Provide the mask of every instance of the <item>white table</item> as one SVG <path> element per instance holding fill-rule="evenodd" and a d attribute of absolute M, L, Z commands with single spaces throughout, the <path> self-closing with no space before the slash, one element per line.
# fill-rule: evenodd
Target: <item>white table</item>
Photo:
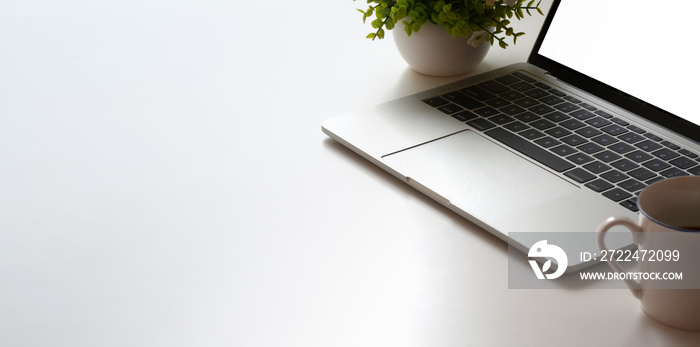
<path fill-rule="evenodd" d="M 323 5 L 298 1 L 121 0 L 93 2 L 25 0 L 0 3 L 0 312 L 0 346 L 323 346 L 698 345 L 700 335 L 664 327 L 643 314 L 636 299 L 627 291 L 586 289 L 514 290 L 507 289 L 507 245 L 352 153 L 320 133 L 321 120 L 457 80 L 422 76 L 409 70 L 389 40 L 371 42 L 363 38 L 370 30 L 356 10 L 364 1 L 323 1 Z M 526 59 L 543 17 L 536 16 L 519 25 L 529 33 L 506 51 L 494 47 L 476 73 Z"/>

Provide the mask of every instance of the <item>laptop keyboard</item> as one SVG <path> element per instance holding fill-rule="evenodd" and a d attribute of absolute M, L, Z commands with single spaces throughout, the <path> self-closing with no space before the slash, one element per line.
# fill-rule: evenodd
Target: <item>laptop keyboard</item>
<path fill-rule="evenodd" d="M 476 130 L 521 153 L 633 211 L 637 212 L 636 199 L 642 189 L 652 183 L 665 178 L 688 175 L 700 175 L 700 156 L 695 152 L 679 146 L 660 136 L 622 119 L 588 101 L 566 93 L 531 77 L 522 72 L 517 72 L 438 96 L 427 98 L 423 102 L 460 121 L 464 122 Z"/>

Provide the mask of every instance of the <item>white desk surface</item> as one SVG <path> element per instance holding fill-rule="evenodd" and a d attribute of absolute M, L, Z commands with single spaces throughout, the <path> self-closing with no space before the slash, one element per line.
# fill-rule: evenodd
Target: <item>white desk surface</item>
<path fill-rule="evenodd" d="M 457 80 L 422 76 L 410 71 L 397 53 L 391 39 L 374 42 L 363 39 L 370 29 L 355 10 L 364 1 L 324 1 L 323 5 L 300 1 L 128 0 L 94 2 L 25 0 L 0 4 L 0 304 L 0 346 L 488 346 L 698 345 L 700 335 L 664 327 L 648 318 L 627 290 L 560 289 L 550 290 L 508 290 L 507 285 L 507 245 L 328 139 L 320 130 L 321 120 Z M 506 51 L 494 47 L 477 73 L 525 59 L 544 17 L 536 16 L 519 25 L 530 33 Z"/>

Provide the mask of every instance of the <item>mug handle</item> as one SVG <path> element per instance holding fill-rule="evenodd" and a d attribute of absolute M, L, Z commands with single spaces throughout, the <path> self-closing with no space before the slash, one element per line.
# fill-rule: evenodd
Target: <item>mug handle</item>
<path fill-rule="evenodd" d="M 610 217 L 599 226 L 597 234 L 597 242 L 600 250 L 607 250 L 604 239 L 607 231 L 614 226 L 623 226 L 630 230 L 633 234 L 633 236 L 637 235 L 641 235 L 642 229 L 638 224 L 625 217 Z M 637 281 L 626 278 L 624 280 L 626 284 L 637 299 L 641 299 L 642 293 L 641 284 Z M 610 258 L 608 262 L 613 269 L 618 273 L 624 273 L 624 270 L 614 258 Z M 640 244 L 639 240 L 634 240 L 635 243 Z"/>

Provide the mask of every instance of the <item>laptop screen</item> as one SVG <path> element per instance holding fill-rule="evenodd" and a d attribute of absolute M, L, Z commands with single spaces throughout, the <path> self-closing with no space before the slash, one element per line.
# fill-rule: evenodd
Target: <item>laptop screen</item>
<path fill-rule="evenodd" d="M 657 1 L 646 0 L 630 1 L 590 0 L 583 1 L 564 0 L 552 7 L 557 10 L 548 26 L 546 37 L 540 37 L 538 54 L 565 69 L 576 78 L 578 73 L 645 102 L 679 117 L 700 126 L 700 114 L 692 105 L 695 88 L 689 87 L 689 83 L 699 81 L 700 71 L 695 65 L 700 59 L 700 50 L 695 46 L 692 27 L 695 23 L 679 13 L 677 6 L 664 5 Z M 641 108 L 632 108 L 633 112 L 646 116 Z M 669 115 L 657 115 L 662 118 Z M 657 121 L 654 116 L 648 118 Z"/>

